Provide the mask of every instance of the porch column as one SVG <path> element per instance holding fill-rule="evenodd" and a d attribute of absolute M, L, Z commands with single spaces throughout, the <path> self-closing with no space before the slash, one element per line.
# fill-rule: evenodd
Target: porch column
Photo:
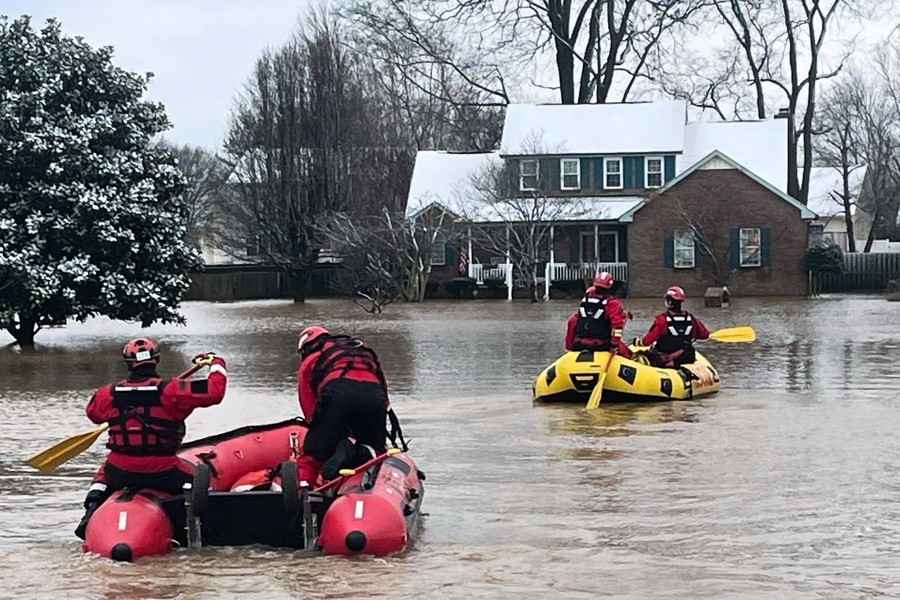
<path fill-rule="evenodd" d="M 468 252 L 468 264 L 469 266 L 467 270 L 467 275 L 470 276 L 471 270 L 471 266 L 473 263 L 473 253 L 472 242 L 471 227 L 468 227 L 467 230 Z"/>
<path fill-rule="evenodd" d="M 507 223 L 506 230 L 506 270 L 507 268 L 506 276 L 508 292 L 508 301 L 512 301 L 513 297 L 513 267 L 511 262 L 510 247 L 509 243 L 510 235 L 510 225 Z"/>
<path fill-rule="evenodd" d="M 594 272 L 593 276 L 596 276 L 599 270 L 599 247 L 599 237 L 598 224 L 594 223 Z"/>
<path fill-rule="evenodd" d="M 555 260 L 555 226 L 551 224 L 550 229 L 550 235 L 549 262 L 545 271 L 545 300 L 550 300 L 550 291 L 554 268 Z"/>

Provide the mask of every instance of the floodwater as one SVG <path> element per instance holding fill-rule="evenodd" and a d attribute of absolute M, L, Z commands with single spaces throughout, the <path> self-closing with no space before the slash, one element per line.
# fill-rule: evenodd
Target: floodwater
<path fill-rule="evenodd" d="M 573 302 L 542 304 L 478 301 L 389 307 L 386 315 L 373 319 L 346 301 L 185 304 L 188 327 L 139 327 L 100 319 L 40 333 L 40 352 L 26 356 L 6 348 L 0 356 L 0 598 L 222 598 L 246 594 L 269 598 L 792 598 L 900 597 L 900 305 L 876 297 L 828 297 L 813 301 L 739 299 L 730 309 L 696 310 L 712 328 L 751 323 L 760 337 L 753 345 L 708 344 L 704 349 L 722 375 L 722 392 L 699 401 L 606 405 L 592 414 L 575 405 L 533 406 L 529 393 L 533 377 L 561 352 L 563 322 Z M 317 322 L 365 337 L 380 352 L 415 459 L 427 474 L 424 524 L 414 549 L 390 558 L 311 558 L 265 548 L 203 549 L 121 565 L 83 554 L 72 532 L 91 473 L 102 458 L 101 443 L 48 477 L 32 471 L 21 460 L 58 440 L 89 427 L 82 410 L 94 388 L 121 376 L 118 354 L 123 338 L 149 334 L 164 340 L 164 374 L 177 374 L 195 353 L 213 349 L 228 359 L 231 381 L 224 404 L 197 412 L 189 419 L 189 438 L 295 415 L 295 330 Z M 635 317 L 625 334 L 641 335 L 661 302 L 630 302 Z"/>

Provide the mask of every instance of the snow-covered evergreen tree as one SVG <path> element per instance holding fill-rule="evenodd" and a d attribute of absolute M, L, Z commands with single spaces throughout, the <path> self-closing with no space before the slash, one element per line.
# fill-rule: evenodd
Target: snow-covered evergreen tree
<path fill-rule="evenodd" d="M 95 315 L 149 323 L 184 321 L 176 309 L 189 283 L 187 271 L 197 259 L 185 241 L 185 207 L 180 197 L 184 181 L 170 154 L 153 143 L 155 137 L 170 126 L 163 105 L 142 100 L 150 75 L 133 74 L 113 65 L 110 47 L 93 48 L 81 39 L 64 36 L 58 23 L 51 19 L 41 31 L 33 29 L 27 16 L 13 20 L 0 17 L 0 327 L 10 332 L 21 345 L 30 345 L 41 325 L 67 318 L 82 320 Z"/>

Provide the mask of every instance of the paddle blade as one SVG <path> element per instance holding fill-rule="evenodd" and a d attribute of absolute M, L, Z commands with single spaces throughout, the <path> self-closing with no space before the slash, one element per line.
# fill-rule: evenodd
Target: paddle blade
<path fill-rule="evenodd" d="M 51 472 L 64 463 L 85 451 L 92 445 L 100 435 L 108 429 L 108 422 L 90 431 L 66 439 L 27 460 L 27 464 L 43 472 Z"/>
<path fill-rule="evenodd" d="M 710 339 L 720 342 L 731 343 L 748 342 L 752 342 L 756 340 L 756 332 L 752 327 L 746 326 L 721 329 L 710 334 Z"/>
<path fill-rule="evenodd" d="M 585 408 L 589 410 L 597 409 L 601 403 L 604 383 L 606 377 L 606 373 L 605 371 L 601 373 L 597 383 L 592 391 Z"/>

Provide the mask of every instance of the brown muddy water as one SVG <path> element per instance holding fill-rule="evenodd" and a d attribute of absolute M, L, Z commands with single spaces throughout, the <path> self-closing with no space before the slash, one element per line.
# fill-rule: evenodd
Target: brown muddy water
<path fill-rule="evenodd" d="M 760 335 L 755 345 L 708 344 L 704 349 L 722 375 L 722 392 L 700 401 L 607 405 L 593 415 L 574 405 L 534 406 L 529 395 L 533 377 L 560 354 L 564 320 L 573 304 L 560 301 L 542 305 L 488 301 L 391 306 L 382 318 L 370 318 L 348 302 L 185 304 L 188 327 L 139 327 L 100 319 L 40 333 L 40 351 L 32 356 L 0 349 L 0 598 L 222 598 L 243 595 L 271 598 L 833 598 L 900 597 L 900 305 L 874 297 L 844 297 L 805 301 L 738 300 L 729 310 L 696 310 L 713 328 L 751 323 Z M 295 330 L 315 322 L 365 337 L 380 352 L 414 455 L 427 476 L 422 533 L 412 551 L 388 558 L 312 558 L 265 548 L 207 549 L 119 564 L 83 554 L 73 532 L 90 475 L 102 457 L 101 443 L 51 476 L 36 474 L 21 462 L 28 455 L 89 426 L 82 410 L 93 389 L 121 375 L 118 352 L 125 337 L 150 334 L 164 340 L 164 374 L 176 374 L 199 351 L 216 350 L 227 358 L 232 379 L 223 405 L 194 413 L 189 422 L 189 438 L 295 415 Z M 635 318 L 626 335 L 641 335 L 661 302 L 629 302 Z"/>

